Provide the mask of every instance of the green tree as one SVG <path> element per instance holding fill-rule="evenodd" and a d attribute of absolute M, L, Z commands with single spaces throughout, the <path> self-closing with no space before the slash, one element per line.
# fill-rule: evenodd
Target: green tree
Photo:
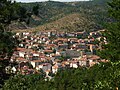
<path fill-rule="evenodd" d="M 40 84 L 37 83 L 43 81 L 44 83 L 42 75 L 36 74 L 32 74 L 34 75 L 22 76 L 24 75 L 19 75 L 12 77 L 10 77 L 10 79 L 6 81 L 3 87 L 3 90 L 37 90 L 39 89 L 35 89 L 37 88 L 35 86 Z"/>
<path fill-rule="evenodd" d="M 32 12 L 28 10 L 24 7 L 21 5 L 20 4 L 17 10 L 18 18 L 20 22 L 25 22 L 28 26 L 30 24 Z"/>
<path fill-rule="evenodd" d="M 39 14 L 39 4 L 37 4 L 37 5 L 33 7 L 32 11 L 37 17 Z"/>
<path fill-rule="evenodd" d="M 108 3 L 109 7 L 109 11 L 110 15 L 114 20 L 114 22 L 110 23 L 107 25 L 107 29 L 103 35 L 106 39 L 107 42 L 108 43 L 103 45 L 103 49 L 100 53 L 100 55 L 101 57 L 106 59 L 110 61 L 111 65 L 109 66 L 107 66 L 107 70 L 105 74 L 106 76 L 107 74 L 106 80 L 105 78 L 104 82 L 101 82 L 102 83 L 105 83 L 101 85 L 109 85 L 106 87 L 109 87 L 110 89 L 110 87 L 115 90 L 115 89 L 118 90 L 120 89 L 120 77 L 119 79 L 120 75 L 119 71 L 120 59 L 120 0 L 112 0 L 112 2 Z M 100 82 L 99 83 L 100 84 Z"/>
<path fill-rule="evenodd" d="M 3 84 L 4 79 L 8 79 L 9 78 L 7 77 L 11 75 L 8 75 L 5 73 L 5 67 L 9 65 L 10 62 L 9 61 L 11 57 L 13 52 L 14 52 L 14 48 L 16 47 L 18 42 L 17 43 L 17 39 L 11 31 L 10 33 L 9 26 L 13 21 L 19 21 L 21 17 L 19 13 L 18 13 L 20 9 L 20 5 L 18 3 L 14 2 L 11 0 L 0 0 L 0 79 L 2 78 L 2 80 L 0 80 L 0 86 L 2 84 Z"/>
<path fill-rule="evenodd" d="M 120 0 L 112 0 L 112 2 L 108 3 L 110 8 L 109 11 L 111 17 L 114 18 L 114 22 L 111 23 L 107 25 L 107 29 L 103 35 L 105 37 L 108 44 L 104 45 L 103 46 L 104 50 L 101 51 L 101 56 L 106 59 L 110 60 L 112 62 L 116 62 L 120 61 Z"/>

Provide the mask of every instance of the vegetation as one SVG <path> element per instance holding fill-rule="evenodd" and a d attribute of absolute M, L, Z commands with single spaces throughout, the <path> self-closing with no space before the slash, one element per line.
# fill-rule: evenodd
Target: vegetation
<path fill-rule="evenodd" d="M 16 43 L 15 42 L 15 38 L 13 38 L 13 34 L 7 30 L 9 30 L 9 25 L 12 21 L 16 20 L 16 15 L 15 17 L 13 13 L 15 13 L 18 11 L 14 8 L 17 7 L 17 4 L 15 4 L 10 1 L 5 0 L 1 0 L 0 3 L 1 7 L 0 8 L 0 58 L 3 59 L 6 57 L 7 58 L 12 55 L 11 54 L 13 51 L 14 46 L 15 48 Z"/>
<path fill-rule="evenodd" d="M 113 20 L 107 16 L 107 2 L 111 0 L 91 0 L 93 1 L 83 2 L 58 2 L 52 1 L 36 3 L 21 3 L 21 7 L 22 6 L 29 12 L 33 13 L 33 14 L 30 19 L 30 27 L 34 27 L 38 26 L 40 28 L 36 29 L 37 28 L 33 28 L 33 30 L 39 30 L 39 29 L 46 30 L 53 29 L 65 31 L 76 31 L 87 30 L 91 31 L 101 29 L 103 28 L 102 24 L 104 24 L 106 22 L 110 22 Z M 73 17 L 80 18 L 78 19 L 73 19 Z M 36 12 L 37 14 L 34 13 Z M 72 20 L 71 18 L 72 16 Z M 34 9 L 36 10 L 33 10 Z M 71 22 L 73 23 L 70 23 Z"/>
<path fill-rule="evenodd" d="M 45 79 L 39 75 L 34 74 L 36 75 L 20 76 L 22 75 L 18 76 L 12 77 L 8 80 L 6 81 L 4 87 L 3 85 L 3 90 L 20 90 L 24 89 L 33 90 L 40 90 L 38 89 L 45 90 L 116 90 L 116 88 L 120 88 L 120 73 L 118 73 L 120 69 L 120 67 L 119 69 L 120 64 L 113 65 L 110 63 L 102 63 L 97 65 L 96 65 L 89 69 L 85 68 L 73 69 L 67 69 L 63 71 L 63 70 L 57 73 L 54 78 L 49 81 L 45 81 Z"/>
<path fill-rule="evenodd" d="M 119 62 L 120 60 L 120 29 L 119 31 L 120 25 L 120 15 L 119 17 L 120 11 L 120 1 L 118 0 L 114 0 L 110 3 L 108 3 L 110 7 L 109 12 L 111 17 L 113 17 L 115 21 L 111 23 L 108 23 L 107 25 L 107 29 L 105 33 L 104 32 L 104 37 L 105 37 L 108 44 L 104 45 L 103 46 L 104 50 L 101 51 L 102 57 L 103 58 L 110 60 L 112 62 Z"/>
<path fill-rule="evenodd" d="M 9 25 L 14 21 L 18 21 L 24 18 L 24 17 L 21 16 L 25 14 L 21 12 L 20 11 L 21 6 L 20 8 L 19 4 L 16 3 L 11 1 L 12 0 L 0 0 L 0 88 L 2 83 L 3 85 L 4 79 L 6 79 L 11 75 L 6 74 L 5 71 L 5 67 L 9 65 L 10 62 L 9 61 L 11 57 L 15 47 L 17 46 L 18 42 L 16 38 L 13 33 L 10 32 Z"/>
<path fill-rule="evenodd" d="M 37 16 L 39 13 L 39 5 L 35 5 L 37 6 L 34 6 L 32 12 Z"/>
<path fill-rule="evenodd" d="M 86 30 L 87 31 L 92 30 L 90 31 L 95 30 L 95 23 L 90 21 L 79 14 L 77 13 L 73 14 L 71 14 L 64 17 L 58 20 L 51 23 L 36 27 L 36 29 L 41 30 L 49 30 L 54 29 L 60 31 L 72 32 L 75 31 L 82 31 Z"/>

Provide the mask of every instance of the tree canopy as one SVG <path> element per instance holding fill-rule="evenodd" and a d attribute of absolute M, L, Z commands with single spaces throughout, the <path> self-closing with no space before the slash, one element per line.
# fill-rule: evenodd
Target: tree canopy
<path fill-rule="evenodd" d="M 10 33 L 9 26 L 13 21 L 21 21 L 19 20 L 24 17 L 21 16 L 25 14 L 23 13 L 27 13 L 25 12 L 22 13 L 20 10 L 21 6 L 17 3 L 12 1 L 13 0 L 0 0 L 0 80 L 1 78 L 0 82 L 0 86 L 2 82 L 3 84 L 4 78 L 5 80 L 8 75 L 5 72 L 5 67 L 10 64 L 9 63 L 10 57 L 11 57 L 13 52 L 14 52 L 14 48 L 16 47 L 18 42 L 17 43 L 17 39 L 11 31 Z M 26 18 L 25 16 L 24 18 Z M 19 12 L 21 13 L 18 13 Z"/>
<path fill-rule="evenodd" d="M 116 64 L 112 65 L 111 63 L 103 63 L 96 65 L 88 69 L 88 68 L 69 69 L 64 70 L 57 73 L 54 78 L 49 81 L 49 78 L 48 81 L 44 81 L 46 80 L 39 74 L 24 76 L 20 75 L 18 76 L 12 77 L 8 80 L 6 81 L 4 87 L 3 85 L 3 90 L 19 90 L 23 89 L 34 90 L 116 90 L 116 88 L 120 88 L 120 72 L 119 74 L 120 67 L 119 69 L 120 63 L 115 65 Z"/>
<path fill-rule="evenodd" d="M 107 29 L 103 35 L 106 39 L 107 43 L 106 45 L 103 45 L 104 50 L 101 51 L 101 57 L 102 57 L 111 61 L 112 62 L 119 62 L 120 60 L 120 0 L 113 0 L 112 2 L 108 3 L 110 9 L 109 10 L 110 15 L 113 19 L 114 18 L 115 21 L 111 23 L 107 24 Z"/>

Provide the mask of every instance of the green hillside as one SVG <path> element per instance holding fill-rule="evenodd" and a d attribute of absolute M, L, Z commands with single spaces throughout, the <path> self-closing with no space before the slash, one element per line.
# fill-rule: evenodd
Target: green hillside
<path fill-rule="evenodd" d="M 100 22 L 111 22 L 111 19 L 107 17 L 107 2 L 112 0 L 92 0 L 94 1 L 89 1 L 71 2 L 58 2 L 52 1 L 31 3 L 21 3 L 22 6 L 26 8 L 27 12 L 33 13 L 33 7 L 38 6 L 39 6 L 38 13 L 38 15 L 32 14 L 31 19 L 30 17 L 30 22 L 28 26 L 32 28 L 38 26 L 44 29 L 45 30 L 53 28 L 58 29 L 71 31 L 74 30 L 72 31 L 78 30 L 76 31 L 85 30 L 93 30 L 100 29 L 104 28 L 102 26 L 103 23 Z M 79 19 L 81 20 L 74 21 L 76 17 L 76 15 L 74 18 L 74 16 L 76 13 L 80 15 Z M 73 24 L 71 26 L 71 22 L 75 24 Z M 86 22 L 87 24 L 87 25 L 85 24 Z M 58 23 L 60 24 L 55 24 Z M 89 22 L 89 26 L 88 24 Z"/>
<path fill-rule="evenodd" d="M 97 28 L 94 22 L 90 21 L 83 16 L 82 16 L 78 13 L 74 13 L 76 14 L 71 14 L 66 16 L 51 23 L 46 24 L 41 26 L 36 27 L 36 30 L 49 30 L 54 29 L 60 31 L 72 31 L 70 32 L 75 31 L 81 31 L 86 30 L 87 31 L 92 30 L 90 31 L 97 29 Z"/>

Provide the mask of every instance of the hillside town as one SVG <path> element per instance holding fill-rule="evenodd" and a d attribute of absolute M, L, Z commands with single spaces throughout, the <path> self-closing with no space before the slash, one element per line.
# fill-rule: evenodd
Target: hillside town
<path fill-rule="evenodd" d="M 7 67 L 6 70 L 7 72 L 11 68 L 11 72 L 17 74 L 19 73 L 23 75 L 31 74 L 36 73 L 40 73 L 41 71 L 45 73 L 46 77 L 49 77 L 50 73 L 55 74 L 60 70 L 63 70 L 69 68 L 91 67 L 96 64 L 99 64 L 99 62 L 108 62 L 107 60 L 103 59 L 96 55 L 97 50 L 100 50 L 101 48 L 100 41 L 102 37 L 101 33 L 105 31 L 103 30 L 99 30 L 94 32 L 86 33 L 85 31 L 81 32 L 69 32 L 71 33 L 65 32 L 58 32 L 55 30 L 50 30 L 48 31 L 30 32 L 23 32 L 15 33 L 17 34 L 13 37 L 17 37 L 20 43 L 19 44 L 17 48 L 16 48 L 10 61 L 12 62 L 16 62 L 17 64 L 12 67 L 11 67 Z M 103 42 L 104 43 L 106 43 L 105 38 Z"/>
<path fill-rule="evenodd" d="M 0 90 L 120 90 L 120 0 L 0 0 Z"/>

